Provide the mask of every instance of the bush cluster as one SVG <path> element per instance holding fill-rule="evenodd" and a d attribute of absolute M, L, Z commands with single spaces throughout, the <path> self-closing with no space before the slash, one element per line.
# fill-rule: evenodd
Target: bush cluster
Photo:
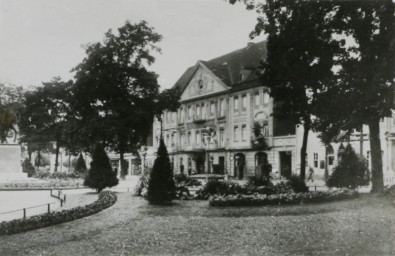
<path fill-rule="evenodd" d="M 240 194 L 244 195 L 259 194 L 271 195 L 276 194 L 291 193 L 289 192 L 295 193 L 308 192 L 308 188 L 303 180 L 302 180 L 297 176 L 293 176 L 289 181 L 285 182 L 281 182 L 277 184 L 273 185 L 269 180 L 263 181 L 259 179 L 252 177 L 246 185 L 242 186 L 236 183 L 229 181 L 220 181 L 216 179 L 209 180 L 202 189 L 196 192 L 196 199 L 202 199 L 206 200 L 213 195 L 233 195 Z"/>
<path fill-rule="evenodd" d="M 334 169 L 327 182 L 328 187 L 334 187 L 355 188 L 359 186 L 369 185 L 370 177 L 369 170 L 367 164 L 367 160 L 357 155 L 350 144 L 346 146 L 345 151 L 342 155 L 341 161 L 339 163 Z"/>
<path fill-rule="evenodd" d="M 35 169 L 29 160 L 29 159 L 26 158 L 22 164 L 22 172 L 27 173 L 28 177 L 33 177 L 36 173 Z"/>
<path fill-rule="evenodd" d="M 60 212 L 52 212 L 34 216 L 30 217 L 26 219 L 20 219 L 9 221 L 4 221 L 0 223 L 0 235 L 8 235 L 18 233 L 49 226 L 62 223 L 67 222 L 88 216 L 99 212 L 111 206 L 116 202 L 117 198 L 116 194 L 110 191 L 102 191 L 99 195 L 98 200 L 90 204 L 81 207 L 77 207 L 69 210 L 64 210 Z"/>
<path fill-rule="evenodd" d="M 337 200 L 349 199 L 357 197 L 358 193 L 356 191 L 345 189 L 341 189 L 343 190 L 338 190 L 326 192 L 317 192 L 295 193 L 291 192 L 287 193 L 275 194 L 269 195 L 256 193 L 251 195 L 244 195 L 240 194 L 234 195 L 219 195 L 211 196 L 209 200 L 209 206 L 252 206 L 275 205 L 291 204 L 312 203 L 325 202 Z"/>
<path fill-rule="evenodd" d="M 304 180 L 302 179 L 297 175 L 292 175 L 288 181 L 287 182 L 292 189 L 295 193 L 302 193 L 310 191 L 306 184 Z"/>
<path fill-rule="evenodd" d="M 197 191 L 196 194 L 196 199 L 201 199 L 206 200 L 212 195 L 225 195 L 241 193 L 246 193 L 246 188 L 236 183 L 228 181 L 221 181 L 217 179 L 209 179 L 207 183 L 203 186 L 203 188 Z"/>

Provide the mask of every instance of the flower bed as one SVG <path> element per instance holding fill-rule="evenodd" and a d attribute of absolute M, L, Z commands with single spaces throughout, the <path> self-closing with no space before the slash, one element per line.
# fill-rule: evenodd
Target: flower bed
<path fill-rule="evenodd" d="M 66 180 L 54 179 L 49 179 L 45 180 L 33 180 L 24 182 L 0 183 L 0 189 L 9 190 L 14 190 L 37 189 L 41 189 L 62 188 L 83 188 L 83 180 L 81 179 L 70 179 Z"/>
<path fill-rule="evenodd" d="M 67 222 L 88 216 L 99 212 L 111 206 L 116 202 L 117 198 L 116 194 L 110 191 L 102 191 L 99 195 L 98 200 L 90 204 L 84 206 L 78 207 L 68 210 L 64 210 L 60 212 L 52 212 L 34 216 L 26 219 L 20 219 L 9 221 L 4 221 L 0 223 L 0 235 L 6 235 L 18 233 L 49 226 L 62 223 Z"/>
<path fill-rule="evenodd" d="M 288 193 L 275 194 L 269 195 L 256 193 L 251 195 L 246 195 L 242 194 L 221 196 L 217 195 L 211 196 L 209 199 L 209 206 L 253 206 L 272 205 L 293 204 L 310 203 L 327 202 L 337 200 L 349 199 L 358 197 L 358 193 L 356 191 L 345 189 L 336 190 L 325 192 L 317 192 L 295 193 L 290 192 Z"/>

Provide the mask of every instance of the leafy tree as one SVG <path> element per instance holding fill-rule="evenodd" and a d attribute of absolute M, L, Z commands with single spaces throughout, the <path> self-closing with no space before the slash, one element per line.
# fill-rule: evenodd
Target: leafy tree
<path fill-rule="evenodd" d="M 112 169 L 110 161 L 105 151 L 103 146 L 101 144 L 97 144 L 93 152 L 92 159 L 90 166 L 89 172 L 84 181 L 84 186 L 96 189 L 98 193 L 104 189 L 103 188 L 116 186 L 118 183 L 117 173 L 114 171 Z"/>
<path fill-rule="evenodd" d="M 80 154 L 76 164 L 74 172 L 76 173 L 85 174 L 87 170 L 87 169 L 84 158 L 83 157 L 81 153 Z"/>
<path fill-rule="evenodd" d="M 25 105 L 26 109 L 22 116 L 21 125 L 21 131 L 23 135 L 21 141 L 26 143 L 30 146 L 37 148 L 38 150 L 51 148 L 50 144 L 55 141 L 55 172 L 57 172 L 59 151 L 61 146 L 66 143 L 63 132 L 67 120 L 67 116 L 70 112 L 69 105 L 69 93 L 72 82 L 62 82 L 59 77 L 55 77 L 49 82 L 43 83 L 43 86 L 25 94 Z"/>
<path fill-rule="evenodd" d="M 312 122 L 313 105 L 325 82 L 333 76 L 332 69 L 334 56 L 339 48 L 337 44 L 331 41 L 332 34 L 328 27 L 327 15 L 332 9 L 331 3 L 298 0 L 293 1 L 268 0 L 263 3 L 254 5 L 252 1 L 241 1 L 246 4 L 248 9 L 255 9 L 260 15 L 254 31 L 250 33 L 251 38 L 258 36 L 264 31 L 267 35 L 267 59 L 261 63 L 261 82 L 270 88 L 270 94 L 276 103 L 273 112 L 275 118 L 292 121 L 295 125 L 302 124 L 304 129 L 300 158 L 300 176 L 304 181 L 305 175 L 305 159 L 309 132 L 312 127 Z M 235 4 L 235 0 L 229 1 Z"/>
<path fill-rule="evenodd" d="M 260 124 L 260 122 L 256 121 L 252 123 L 254 124 L 253 125 L 252 129 L 254 136 L 252 143 L 253 147 L 260 150 L 265 150 L 269 149 L 269 146 L 263 133 L 263 125 Z"/>
<path fill-rule="evenodd" d="M 156 32 L 144 21 L 133 25 L 128 22 L 115 34 L 110 30 L 106 33 L 104 41 L 88 45 L 86 49 L 87 57 L 74 69 L 76 82 L 73 91 L 74 98 L 72 104 L 78 126 L 83 128 L 78 131 L 80 137 L 86 138 L 84 143 L 87 147 L 99 141 L 120 154 L 121 166 L 121 177 L 125 176 L 124 157 L 124 152 L 131 152 L 136 153 L 138 148 L 143 144 L 150 131 L 154 114 L 154 101 L 158 94 L 159 88 L 157 81 L 157 75 L 146 68 L 155 61 L 150 51 L 161 51 L 155 44 L 161 40 L 161 36 Z"/>
<path fill-rule="evenodd" d="M 175 196 L 175 183 L 173 177 L 173 172 L 171 166 L 170 161 L 166 147 L 164 143 L 163 138 L 161 138 L 160 143 L 157 154 L 152 171 L 150 175 L 148 186 L 147 200 L 152 204 L 166 204 L 170 203 Z"/>
<path fill-rule="evenodd" d="M 372 192 L 383 192 L 383 174 L 379 123 L 381 118 L 392 115 L 391 110 L 394 106 L 394 89 L 395 73 L 394 69 L 395 57 L 395 20 L 394 3 L 390 1 L 351 1 L 336 3 L 336 10 L 333 14 L 333 30 L 339 35 L 345 35 L 354 43 L 349 45 L 338 58 L 338 73 L 335 79 L 324 90 L 316 110 L 316 114 L 318 118 L 316 129 L 322 132 L 321 138 L 326 142 L 333 140 L 343 130 L 349 134 L 363 125 L 368 125 L 372 160 Z"/>
<path fill-rule="evenodd" d="M 358 156 L 350 144 L 346 146 L 346 147 L 339 164 L 335 167 L 333 172 L 328 179 L 327 184 L 330 187 L 340 187 L 355 188 L 359 186 L 368 185 L 369 183 L 369 171 L 366 163 L 366 159 Z"/>

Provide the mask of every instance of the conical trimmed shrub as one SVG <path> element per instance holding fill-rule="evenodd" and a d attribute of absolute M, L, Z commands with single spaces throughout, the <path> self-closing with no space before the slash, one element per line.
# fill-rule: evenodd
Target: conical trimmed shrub
<path fill-rule="evenodd" d="M 80 174 L 85 174 L 87 170 L 86 164 L 84 159 L 82 155 L 82 153 L 80 153 L 79 157 L 76 164 L 75 171 L 73 172 Z"/>
<path fill-rule="evenodd" d="M 110 161 L 102 145 L 97 144 L 92 155 L 92 160 L 90 164 L 90 168 L 88 174 L 85 178 L 84 185 L 95 189 L 99 192 L 105 189 L 103 188 L 116 186 L 119 182 L 116 171 L 113 171 L 111 165 Z"/>
<path fill-rule="evenodd" d="M 161 139 L 157 154 L 152 171 L 149 178 L 148 187 L 147 199 L 150 204 L 169 204 L 175 196 L 175 183 L 173 177 L 173 170 L 172 172 L 170 161 L 166 147 L 164 143 L 163 139 Z"/>

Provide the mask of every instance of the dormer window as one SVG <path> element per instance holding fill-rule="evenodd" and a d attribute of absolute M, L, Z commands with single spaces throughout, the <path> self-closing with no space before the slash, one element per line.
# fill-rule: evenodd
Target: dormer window
<path fill-rule="evenodd" d="M 253 69 L 244 67 L 242 67 L 242 69 L 240 71 L 239 77 L 240 81 L 245 81 L 252 72 Z"/>

